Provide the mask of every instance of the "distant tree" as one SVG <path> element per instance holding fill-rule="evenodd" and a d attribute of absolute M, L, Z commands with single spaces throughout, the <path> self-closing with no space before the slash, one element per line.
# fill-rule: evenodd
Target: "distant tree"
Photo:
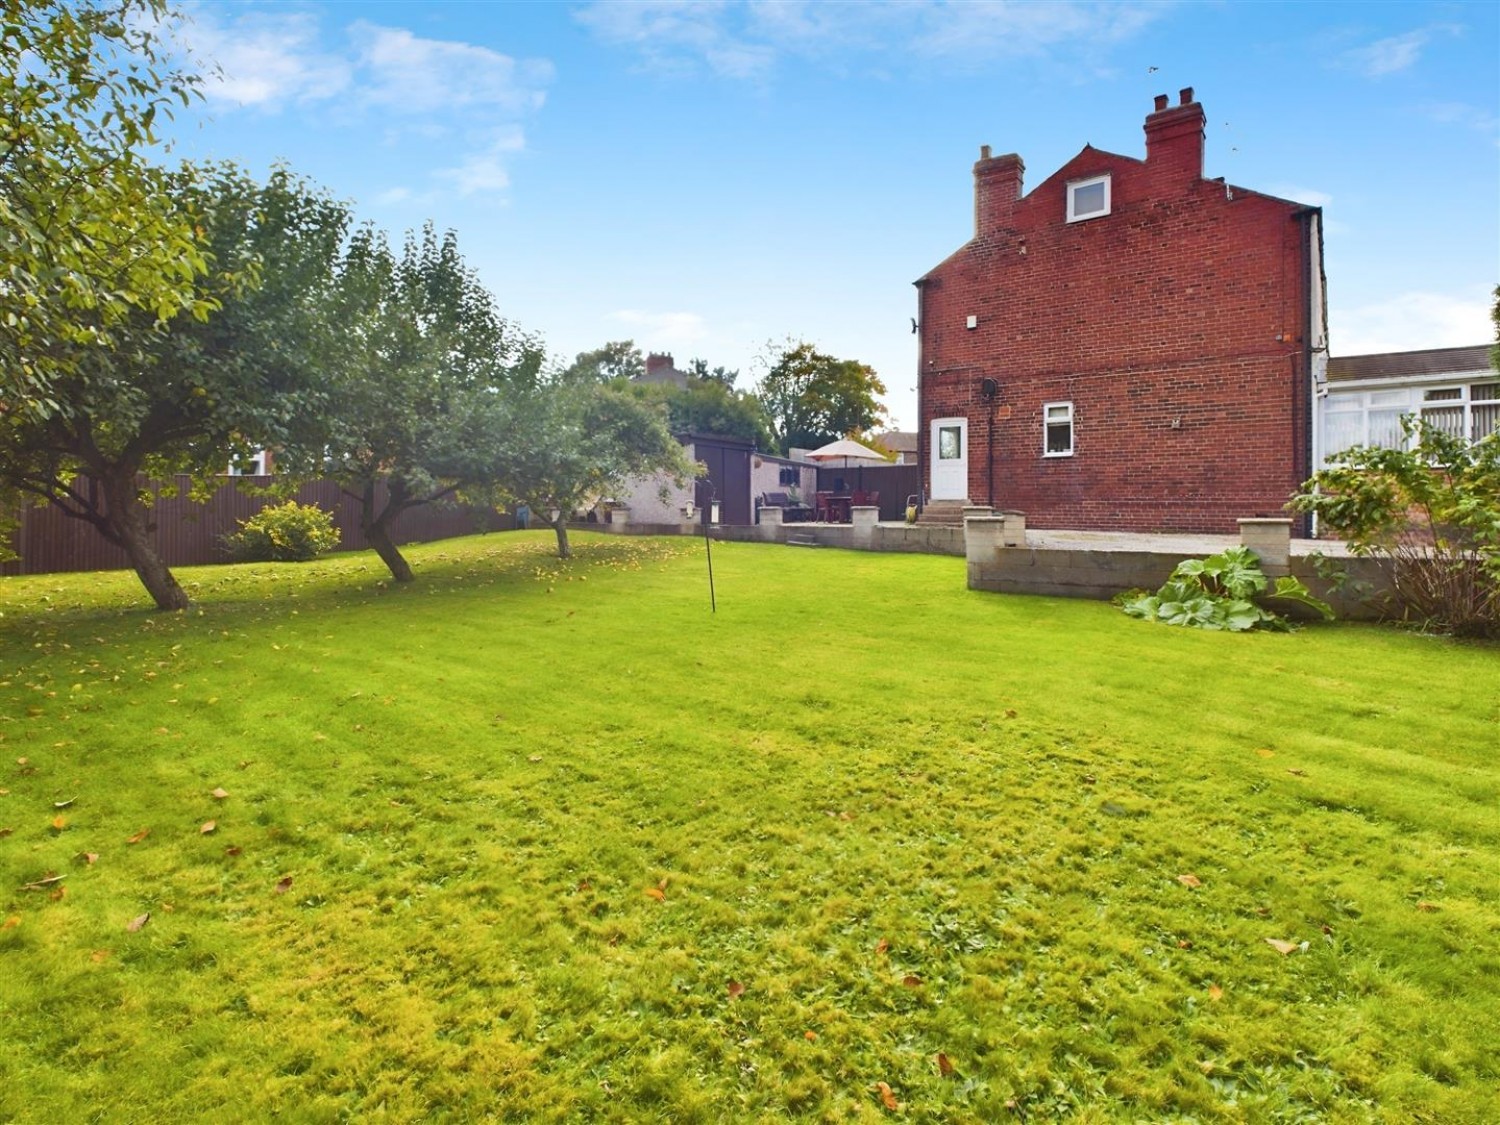
<path fill-rule="evenodd" d="M 176 172 L 168 180 L 176 207 L 202 229 L 205 259 L 213 264 L 194 291 L 194 299 L 211 302 L 216 310 L 204 320 L 181 316 L 162 325 L 152 311 L 136 309 L 112 325 L 107 342 L 82 340 L 56 345 L 64 359 L 52 372 L 46 393 L 57 409 L 12 412 L 0 427 L 0 478 L 7 486 L 94 526 L 107 541 L 123 549 L 157 606 L 165 611 L 187 608 L 188 598 L 156 551 L 150 514 L 151 494 L 140 487 L 139 476 L 171 483 L 174 474 L 187 474 L 200 493 L 216 486 L 231 456 L 280 441 L 295 418 L 321 411 L 321 398 L 309 378 L 323 351 L 323 309 L 348 217 L 345 207 L 282 171 L 261 186 L 230 167 Z"/>
<path fill-rule="evenodd" d="M 1496 286 L 1494 293 L 1494 304 L 1492 310 L 1492 320 L 1495 330 L 1496 341 L 1491 350 L 1491 366 L 1500 371 L 1500 285 Z"/>
<path fill-rule="evenodd" d="M 70 405 L 53 390 L 56 380 L 90 359 L 89 348 L 109 346 L 119 328 L 138 335 L 137 313 L 164 321 L 186 311 L 202 315 L 211 307 L 213 287 L 196 283 L 208 268 L 193 214 L 170 197 L 166 174 L 141 154 L 156 141 L 154 124 L 175 103 L 189 101 L 197 79 L 169 68 L 155 27 L 169 13 L 164 0 L 6 0 L 0 20 L 0 321 L 0 417 L 13 422 L 19 414 L 56 415 Z"/>
<path fill-rule="evenodd" d="M 739 375 L 739 370 L 729 370 L 722 366 L 717 366 L 710 368 L 707 360 L 696 357 L 689 362 L 688 372 L 701 380 L 719 383 L 732 390 Z"/>
<path fill-rule="evenodd" d="M 753 394 L 734 391 L 721 381 L 691 379 L 684 388 L 666 384 L 633 383 L 628 389 L 643 401 L 661 403 L 665 408 L 669 427 L 673 433 L 709 434 L 739 438 L 754 443 L 758 449 L 769 451 L 775 446 L 768 419 L 759 399 Z"/>
<path fill-rule="evenodd" d="M 599 348 L 577 354 L 572 364 L 565 368 L 561 376 L 563 381 L 572 382 L 584 381 L 593 382 L 606 382 L 618 379 L 636 379 L 646 373 L 645 358 L 631 339 L 606 343 Z"/>
<path fill-rule="evenodd" d="M 764 362 L 768 368 L 758 387 L 758 395 L 770 419 L 783 454 L 793 447 L 815 447 L 844 436 L 865 434 L 884 419 L 886 412 L 878 397 L 887 391 L 872 367 L 854 360 L 842 360 L 819 352 L 807 342 L 789 340 L 781 344 L 769 343 Z"/>
<path fill-rule="evenodd" d="M 361 529 L 397 582 L 410 582 L 415 575 L 394 541 L 395 521 L 405 510 L 449 499 L 494 499 L 511 435 L 507 433 L 506 395 L 512 382 L 533 378 L 544 360 L 540 345 L 499 317 L 493 298 L 462 259 L 453 232 L 438 237 L 430 225 L 418 235 L 409 233 L 400 256 L 392 251 L 384 234 L 366 226 L 353 235 L 340 265 L 337 286 L 327 308 L 330 330 L 322 377 L 323 409 L 306 418 L 278 455 L 278 465 L 301 475 L 331 476 L 360 505 Z"/>
<path fill-rule="evenodd" d="M 661 406 L 631 392 L 634 388 L 554 377 L 512 387 L 507 404 L 507 443 L 501 488 L 508 498 L 528 505 L 533 513 L 543 515 L 556 534 L 559 558 L 572 557 L 566 523 L 573 511 L 601 495 L 615 491 L 627 478 L 661 474 L 683 484 L 696 473 L 678 441 L 671 435 Z"/>

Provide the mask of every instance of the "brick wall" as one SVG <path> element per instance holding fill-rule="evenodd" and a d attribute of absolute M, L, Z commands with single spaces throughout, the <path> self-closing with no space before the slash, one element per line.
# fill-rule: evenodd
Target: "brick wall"
<path fill-rule="evenodd" d="M 927 458 L 931 418 L 960 416 L 969 418 L 969 498 L 1026 513 L 1030 527 L 1233 532 L 1236 517 L 1274 515 L 1306 474 L 1310 310 L 1307 208 L 1202 178 L 1202 110 L 1185 90 L 1182 104 L 1147 117 L 1147 161 L 1088 148 L 1023 197 L 1020 158 L 984 156 L 976 166 L 976 238 L 919 281 L 922 336 L 922 440 Z M 1068 224 L 1067 183 L 1107 173 L 1111 179 L 1110 214 Z M 1042 405 L 1070 401 L 1074 408 L 1074 456 L 1043 457 Z M 1000 384 L 993 404 L 980 395 L 986 377 Z"/>

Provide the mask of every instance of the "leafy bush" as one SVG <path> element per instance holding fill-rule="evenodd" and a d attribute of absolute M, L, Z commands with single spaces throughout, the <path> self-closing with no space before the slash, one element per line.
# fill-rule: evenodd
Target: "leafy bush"
<path fill-rule="evenodd" d="M 1213 630 L 1244 631 L 1259 627 L 1280 630 L 1290 629 L 1288 620 L 1256 603 L 1257 598 L 1289 601 L 1308 607 L 1327 620 L 1334 616 L 1330 606 L 1313 596 L 1298 579 L 1288 576 L 1278 578 L 1272 587 L 1260 567 L 1259 560 L 1251 550 L 1241 545 L 1204 559 L 1185 560 L 1176 567 L 1167 582 L 1155 594 L 1143 593 L 1127 595 L 1118 600 L 1123 611 L 1132 616 L 1170 624 Z"/>
<path fill-rule="evenodd" d="M 1288 505 L 1296 511 L 1317 513 L 1321 528 L 1345 538 L 1354 554 L 1381 559 L 1397 604 L 1407 617 L 1424 626 L 1467 636 L 1500 636 L 1500 433 L 1473 443 L 1450 435 L 1425 420 L 1410 415 L 1402 420 L 1410 448 L 1395 450 L 1361 446 L 1342 453 L 1340 462 L 1318 471 Z"/>
<path fill-rule="evenodd" d="M 224 538 L 232 555 L 239 561 L 308 561 L 339 546 L 340 538 L 330 513 L 314 505 L 301 505 L 293 500 L 283 504 L 265 508 L 241 524 L 239 531 Z"/>

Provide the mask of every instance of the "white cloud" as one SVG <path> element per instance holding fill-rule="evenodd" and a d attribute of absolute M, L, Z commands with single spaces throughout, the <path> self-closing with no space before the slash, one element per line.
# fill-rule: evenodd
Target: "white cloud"
<path fill-rule="evenodd" d="M 352 82 L 353 68 L 349 60 L 320 49 L 317 18 L 305 13 L 280 14 L 248 13 L 226 26 L 208 9 L 196 7 L 185 12 L 185 21 L 175 30 L 186 49 L 206 70 L 203 92 L 207 98 L 275 110 L 285 103 L 328 99 L 342 93 Z"/>
<path fill-rule="evenodd" d="M 358 20 L 348 31 L 357 49 L 362 78 L 361 97 L 370 104 L 408 114 L 446 112 L 480 106 L 515 115 L 541 107 L 545 87 L 554 74 L 551 64 L 545 60 L 518 60 L 487 48 L 460 42 L 421 38 L 404 29 L 384 27 Z"/>
<path fill-rule="evenodd" d="M 1345 66 L 1369 78 L 1381 78 L 1411 69 L 1420 61 L 1423 52 L 1437 34 L 1460 35 L 1463 28 L 1447 24 L 1437 24 L 1398 35 L 1384 38 L 1363 46 L 1346 50 L 1340 58 Z"/>
<path fill-rule="evenodd" d="M 358 21 L 346 27 L 342 45 L 329 47 L 317 15 L 303 12 L 237 14 L 197 4 L 174 34 L 199 65 L 216 73 L 204 86 L 208 97 L 273 112 L 290 103 L 322 102 L 338 110 L 337 120 L 372 132 L 372 115 L 378 115 L 381 143 L 397 150 L 450 135 L 468 135 L 471 146 L 446 157 L 456 163 L 432 173 L 433 179 L 465 195 L 503 191 L 511 182 L 505 158 L 525 148 L 521 121 L 541 108 L 555 69 L 546 59 L 518 59 L 481 45 L 419 37 L 408 30 Z M 405 188 L 384 192 L 379 201 L 387 204 L 411 196 Z"/>
<path fill-rule="evenodd" d="M 1329 320 L 1336 355 L 1356 355 L 1393 351 L 1474 345 L 1493 341 L 1493 326 L 1490 320 L 1490 305 L 1484 294 L 1466 295 L 1426 292 L 1410 292 L 1373 303 L 1343 309 L 1331 300 Z"/>
<path fill-rule="evenodd" d="M 974 64 L 1004 57 L 1083 52 L 1131 38 L 1171 6 L 1123 0 L 1060 0 L 1034 4 L 1019 0 L 913 0 L 900 4 L 855 0 L 839 3 L 815 3 L 808 0 L 716 0 L 702 4 L 677 0 L 638 0 L 632 4 L 599 0 L 580 9 L 576 18 L 604 42 L 636 50 L 651 68 L 670 73 L 704 67 L 731 79 L 766 79 L 786 55 L 846 65 L 851 55 L 865 56 L 872 66 L 917 57 Z"/>
<path fill-rule="evenodd" d="M 650 312 L 632 309 L 624 309 L 609 313 L 606 319 L 629 327 L 633 334 L 641 335 L 646 346 L 657 349 L 691 345 L 707 339 L 710 335 L 703 317 L 697 314 L 685 312 Z"/>

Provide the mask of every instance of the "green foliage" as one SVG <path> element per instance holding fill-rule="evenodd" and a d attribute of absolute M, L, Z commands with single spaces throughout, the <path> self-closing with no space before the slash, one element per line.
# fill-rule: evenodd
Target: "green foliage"
<path fill-rule="evenodd" d="M 628 479 L 657 475 L 685 484 L 697 471 L 668 427 L 664 409 L 627 386 L 540 378 L 527 386 L 513 385 L 506 397 L 506 442 L 500 487 L 506 500 L 529 505 L 533 513 L 559 512 L 554 524 L 560 557 L 568 557 L 571 551 L 565 525 L 569 513 L 598 497 L 614 491 Z"/>
<path fill-rule="evenodd" d="M 559 375 L 562 382 L 592 382 L 596 383 L 640 378 L 646 371 L 644 356 L 631 340 L 608 342 L 600 348 L 578 354 L 572 363 Z"/>
<path fill-rule="evenodd" d="M 54 348 L 62 358 L 46 392 L 56 411 L 17 411 L 0 430 L 0 482 L 90 523 L 110 542 L 123 548 L 160 609 L 181 609 L 188 601 L 156 554 L 137 474 L 166 481 L 185 473 L 199 492 L 217 487 L 230 457 L 289 439 L 294 422 L 322 414 L 324 399 L 314 376 L 326 356 L 328 290 L 349 215 L 343 205 L 281 169 L 261 185 L 233 167 L 182 168 L 165 179 L 176 214 L 195 224 L 210 268 L 197 282 L 196 295 L 216 311 L 202 319 L 179 317 L 161 324 L 155 312 L 136 309 L 113 324 L 107 345 L 84 342 Z"/>
<path fill-rule="evenodd" d="M 708 361 L 702 358 L 694 357 L 689 363 L 687 370 L 697 378 L 701 380 L 719 383 L 732 390 L 739 374 L 739 370 L 729 370 L 721 365 L 710 368 Z"/>
<path fill-rule="evenodd" d="M 348 1121 L 1000 1123 L 1475 1123 L 1499 1121 L 1500 915 L 1492 649 L 1354 625 L 1252 637 L 1142 627 L 1097 602 L 974 594 L 958 558 L 713 544 L 720 616 L 709 618 L 702 541 L 580 534 L 574 560 L 552 559 L 542 531 L 413 545 L 423 596 L 394 596 L 369 552 L 339 553 L 306 565 L 190 567 L 181 572 L 203 614 L 143 617 L 129 575 L 102 573 L 0 579 L 0 971 L 0 1121 Z M 841 644 L 837 675 L 805 675 L 826 664 L 830 636 Z M 886 1113 L 874 1083 L 890 1085 L 903 1110 Z"/>
<path fill-rule="evenodd" d="M 1130 616 L 1180 626 L 1237 632 L 1258 628 L 1284 630 L 1290 627 L 1284 618 L 1256 603 L 1261 598 L 1294 602 L 1330 620 L 1333 616 L 1330 606 L 1313 596 L 1297 578 L 1281 576 L 1271 588 L 1254 552 L 1244 547 L 1235 547 L 1203 559 L 1184 560 L 1176 567 L 1167 582 L 1154 594 L 1135 594 L 1118 599 L 1121 608 Z"/>
<path fill-rule="evenodd" d="M 226 544 L 235 560 L 255 562 L 283 561 L 306 562 L 339 547 L 340 536 L 330 513 L 315 505 L 302 505 L 292 500 L 279 505 L 269 506 L 240 523 L 240 530 L 225 537 Z"/>
<path fill-rule="evenodd" d="M 758 387 L 759 398 L 769 417 L 783 455 L 792 447 L 813 448 L 845 436 L 862 436 L 885 417 L 886 412 L 878 397 L 887 391 L 872 367 L 854 360 L 841 360 L 818 351 L 810 343 L 789 340 L 782 344 L 768 344 L 767 370 Z"/>
<path fill-rule="evenodd" d="M 643 401 L 660 403 L 665 408 L 669 428 L 675 433 L 692 433 L 734 437 L 753 442 L 758 449 L 769 450 L 775 445 L 768 419 L 759 399 L 753 394 L 735 391 L 727 384 L 719 380 L 694 378 L 684 387 L 667 384 L 631 383 L 628 390 Z"/>
<path fill-rule="evenodd" d="M 430 224 L 420 234 L 409 233 L 398 256 L 382 231 L 360 227 L 349 241 L 323 311 L 325 329 L 315 374 L 322 408 L 294 416 L 278 453 L 278 466 L 303 476 L 331 476 L 360 501 L 362 529 L 398 582 L 414 577 L 393 539 L 393 523 L 403 510 L 451 498 L 493 499 L 511 441 L 523 436 L 507 430 L 507 396 L 512 382 L 534 379 L 543 359 L 540 345 L 500 317 L 492 296 L 464 260 L 453 231 L 438 236 Z M 382 501 L 376 485 L 383 479 L 389 486 Z"/>
<path fill-rule="evenodd" d="M 1317 472 L 1288 504 L 1295 511 L 1316 513 L 1322 530 L 1345 538 L 1356 554 L 1382 560 L 1400 612 L 1425 627 L 1471 636 L 1500 636 L 1500 434 L 1491 434 L 1476 443 L 1452 436 L 1417 416 L 1407 416 L 1402 422 L 1409 444 L 1401 450 L 1359 446 L 1340 455 L 1339 461 Z"/>
<path fill-rule="evenodd" d="M 115 347 L 121 324 L 142 313 L 163 322 L 186 311 L 201 316 L 212 307 L 212 298 L 196 282 L 210 266 L 195 232 L 195 217 L 171 198 L 165 174 L 141 155 L 155 142 L 156 119 L 191 96 L 197 79 L 170 68 L 157 28 L 169 12 L 164 0 L 83 1 L 5 0 L 0 28 L 0 279 L 0 413 L 49 417 L 78 407 L 56 391 L 54 383 L 88 357 L 90 348 Z"/>

